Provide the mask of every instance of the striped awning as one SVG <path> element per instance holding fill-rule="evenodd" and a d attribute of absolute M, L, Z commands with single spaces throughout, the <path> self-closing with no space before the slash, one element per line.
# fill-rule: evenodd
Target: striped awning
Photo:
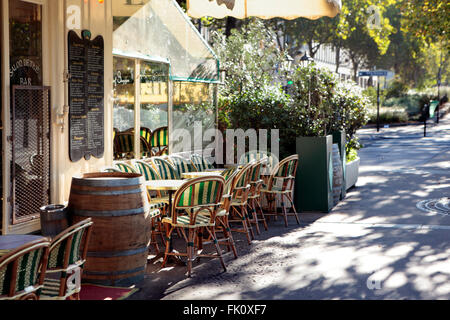
<path fill-rule="evenodd" d="M 264 19 L 269 19 L 277 17 L 289 20 L 301 17 L 312 19 L 317 19 L 324 16 L 334 17 L 340 12 L 342 5 L 340 0 L 187 0 L 187 4 L 188 8 L 187 13 L 190 17 L 199 18 L 206 16 L 217 18 L 222 18 L 229 16 L 240 19 L 244 19 L 248 17 L 258 17 Z"/>

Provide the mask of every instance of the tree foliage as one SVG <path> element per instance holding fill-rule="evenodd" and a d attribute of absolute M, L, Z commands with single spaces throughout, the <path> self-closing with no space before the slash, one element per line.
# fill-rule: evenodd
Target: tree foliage
<path fill-rule="evenodd" d="M 434 0 L 403 0 L 399 2 L 403 17 L 402 26 L 405 33 L 411 33 L 416 37 L 422 39 L 428 43 L 443 43 L 448 52 L 450 49 L 450 1 Z"/>

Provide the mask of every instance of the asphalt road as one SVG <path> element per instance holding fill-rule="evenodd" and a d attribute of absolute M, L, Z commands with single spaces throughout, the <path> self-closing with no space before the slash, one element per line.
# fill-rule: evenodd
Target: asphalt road
<path fill-rule="evenodd" d="M 423 138 L 423 127 L 415 126 L 375 129 L 362 129 L 358 133 L 365 147 L 359 152 L 361 159 L 360 176 L 356 186 L 349 191 L 345 200 L 341 201 L 329 214 L 317 213 L 300 214 L 302 223 L 299 227 L 292 218 L 287 229 L 280 220 L 270 222 L 268 231 L 264 231 L 249 247 L 242 235 L 236 235 L 239 257 L 236 261 L 230 254 L 226 254 L 227 272 L 223 272 L 217 260 L 203 260 L 195 265 L 192 279 L 185 278 L 185 267 L 172 265 L 164 269 L 159 269 L 159 262 L 149 265 L 145 281 L 137 286 L 142 289 L 128 299 L 135 300 L 161 299 L 197 299 L 201 300 L 230 299 L 244 300 L 281 299 L 450 299 L 450 214 L 449 210 L 450 184 L 450 114 L 437 125 L 430 124 L 427 131 L 427 137 Z"/>

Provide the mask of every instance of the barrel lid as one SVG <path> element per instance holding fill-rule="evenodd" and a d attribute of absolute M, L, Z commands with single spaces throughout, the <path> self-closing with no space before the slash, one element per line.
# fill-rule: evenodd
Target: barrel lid
<path fill-rule="evenodd" d="M 72 183 L 77 183 L 75 184 L 80 185 L 99 186 L 97 187 L 106 186 L 127 186 L 143 184 L 145 182 L 145 178 L 141 174 L 133 173 L 111 172 L 96 172 L 92 173 L 87 173 L 76 175 L 72 177 Z"/>

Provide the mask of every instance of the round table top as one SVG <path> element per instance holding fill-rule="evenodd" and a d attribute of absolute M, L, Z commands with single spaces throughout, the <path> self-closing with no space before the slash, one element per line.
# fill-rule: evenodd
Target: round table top
<path fill-rule="evenodd" d="M 220 176 L 222 172 L 218 171 L 206 171 L 204 172 L 190 172 L 182 173 L 182 177 L 187 179 L 201 177 L 216 176 Z"/>
<path fill-rule="evenodd" d="M 146 181 L 145 184 L 147 188 L 152 190 L 167 191 L 175 191 L 181 187 L 186 181 L 187 180 L 153 180 L 149 181 Z"/>
<path fill-rule="evenodd" d="M 29 242 L 43 238 L 43 236 L 35 235 L 3 235 L 1 236 L 0 237 L 0 256 Z"/>

